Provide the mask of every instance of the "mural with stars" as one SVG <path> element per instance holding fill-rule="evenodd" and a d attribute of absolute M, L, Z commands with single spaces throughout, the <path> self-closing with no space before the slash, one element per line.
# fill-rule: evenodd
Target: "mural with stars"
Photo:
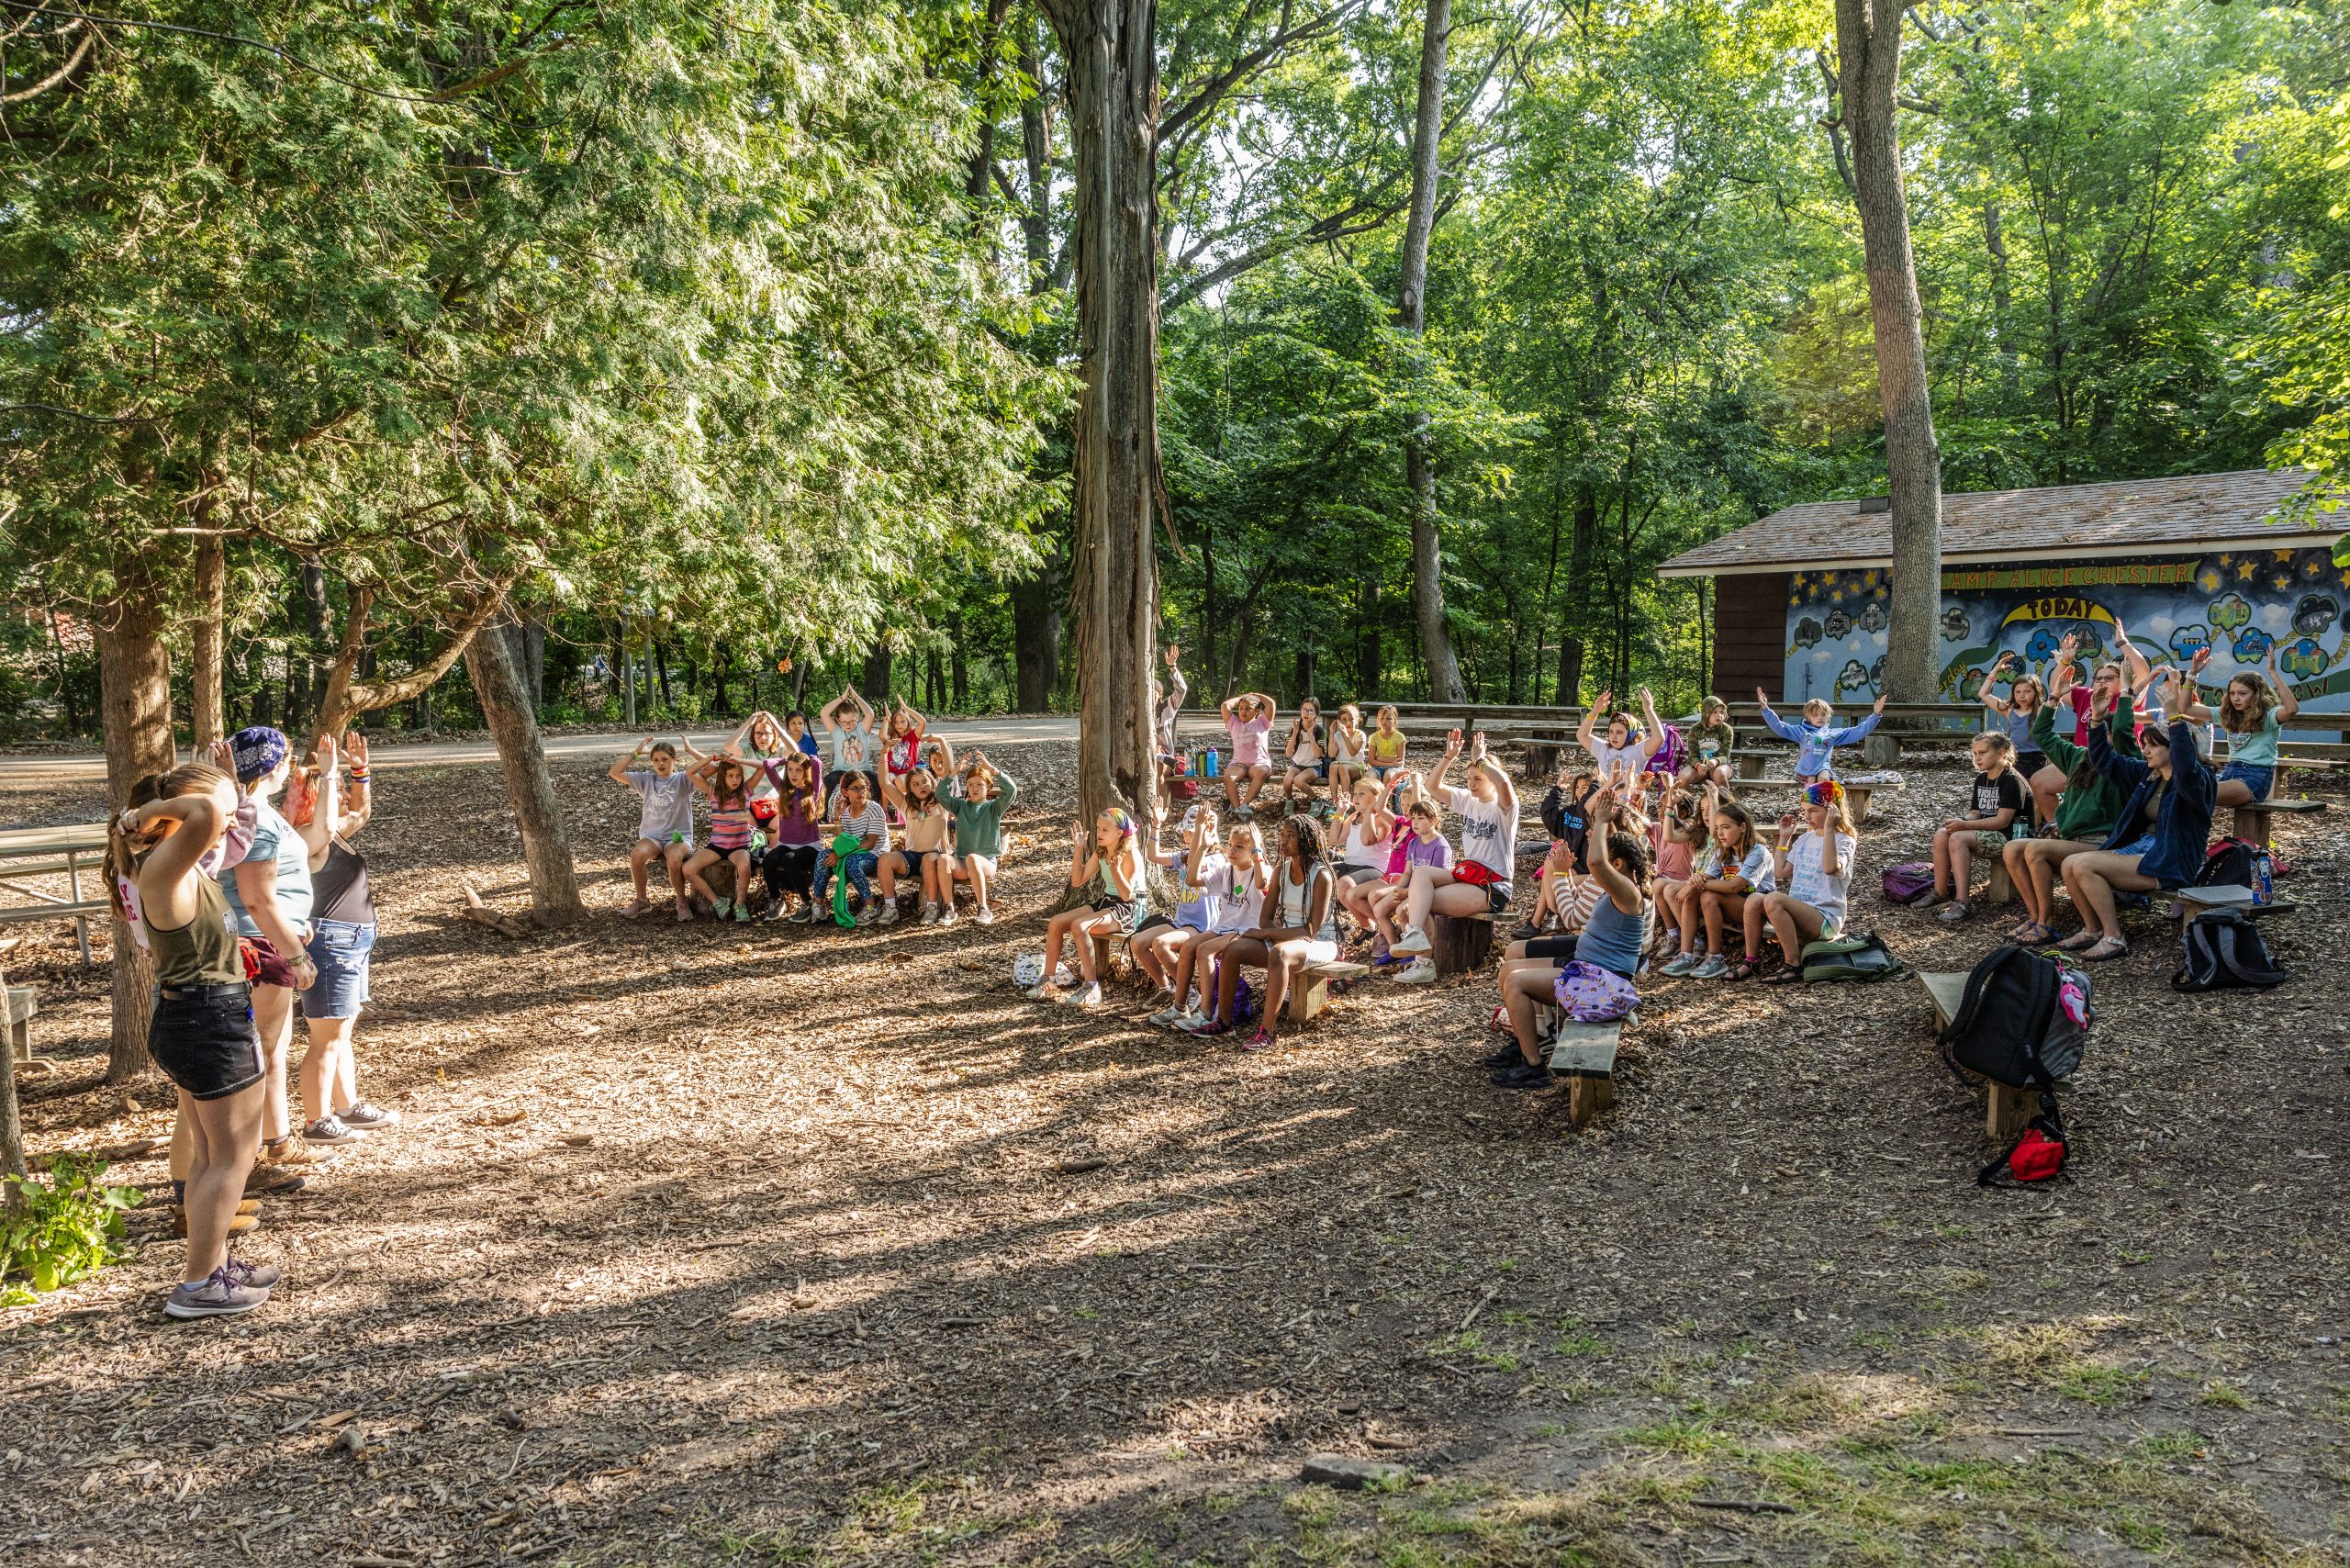
<path fill-rule="evenodd" d="M 2261 669 L 2271 654 L 2305 710 L 2350 712 L 2349 567 L 2337 566 L 2324 549 L 2230 549 L 2208 554 L 2008 567 L 1960 567 L 1943 573 L 1942 700 L 1969 701 L 2000 654 L 2013 652 L 2036 674 L 2045 674 L 2065 634 L 2075 633 L 2088 659 L 2109 657 L 2118 624 L 2155 661 L 2184 663 L 2206 646 L 2214 651 L 2201 683 L 2216 691 L 2239 669 Z M 1819 697 L 1839 703 L 1873 701 L 1884 677 L 1889 572 L 1883 568 L 1792 574 L 1790 580 L 1784 696 L 1790 701 Z"/>

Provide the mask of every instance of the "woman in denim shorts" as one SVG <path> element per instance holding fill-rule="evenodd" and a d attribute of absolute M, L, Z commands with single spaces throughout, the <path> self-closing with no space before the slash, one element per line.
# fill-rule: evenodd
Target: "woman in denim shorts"
<path fill-rule="evenodd" d="M 342 1144 L 398 1124 L 398 1114 L 357 1098 L 353 1034 L 369 993 L 370 957 L 377 936 L 377 921 L 364 860 L 348 841 L 372 815 L 372 786 L 366 741 L 354 731 L 345 735 L 341 755 L 349 760 L 348 784 L 341 778 L 336 745 L 330 737 L 320 741 L 318 787 L 308 819 L 296 824 L 308 848 L 313 888 L 312 924 L 308 951 L 318 975 L 300 998 L 310 1042 L 298 1070 L 306 1115 L 303 1136 L 307 1143 Z"/>
<path fill-rule="evenodd" d="M 209 763 L 189 762 L 166 774 L 144 776 L 131 787 L 129 806 L 110 826 L 106 879 L 118 916 L 144 929 L 157 985 L 148 1042 L 153 1060 L 176 1084 L 179 1115 L 190 1133 L 184 1203 L 189 1249 L 181 1281 L 165 1303 L 165 1315 L 181 1319 L 236 1314 L 262 1305 L 280 1276 L 275 1266 L 244 1264 L 229 1257 L 229 1238 L 259 1145 L 263 1095 L 264 1061 L 238 939 L 221 886 L 200 864 L 225 834 L 240 803 L 234 780 Z M 289 969 L 308 979 L 305 958 Z"/>

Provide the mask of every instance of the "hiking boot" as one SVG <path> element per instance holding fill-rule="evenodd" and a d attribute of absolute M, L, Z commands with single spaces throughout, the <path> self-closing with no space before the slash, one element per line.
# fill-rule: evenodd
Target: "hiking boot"
<path fill-rule="evenodd" d="M 352 1127 L 364 1131 L 380 1130 L 398 1126 L 401 1119 L 399 1112 L 378 1107 L 363 1100 L 337 1114 L 341 1121 Z"/>
<path fill-rule="evenodd" d="M 303 1174 L 258 1160 L 251 1169 L 241 1190 L 247 1198 L 263 1195 L 286 1195 L 300 1191 L 307 1183 L 307 1177 Z"/>
<path fill-rule="evenodd" d="M 314 1168 L 322 1168 L 331 1158 L 291 1137 L 282 1142 L 263 1145 L 259 1162 L 298 1171 Z"/>
<path fill-rule="evenodd" d="M 163 1308 L 166 1316 L 177 1320 L 245 1313 L 265 1303 L 270 1294 L 267 1287 L 244 1284 L 226 1264 L 197 1283 L 182 1282 L 172 1291 Z"/>

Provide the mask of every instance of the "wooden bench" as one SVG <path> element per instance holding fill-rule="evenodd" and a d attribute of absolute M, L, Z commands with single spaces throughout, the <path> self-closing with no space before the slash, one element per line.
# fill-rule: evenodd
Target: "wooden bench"
<path fill-rule="evenodd" d="M 30 1022 L 38 1014 L 38 991 L 32 986 L 12 986 L 5 989 L 5 1002 L 0 1002 L 0 1017 L 4 1017 L 10 1057 L 18 1071 L 38 1068 L 46 1073 L 58 1070 L 56 1062 L 38 1058 L 33 1054 L 30 1033 Z"/>
<path fill-rule="evenodd" d="M 2270 818 L 2278 813 L 2300 814 L 2323 813 L 2328 804 L 2322 801 L 2277 799 L 2273 797 L 2267 800 L 2249 802 L 2233 808 L 2232 834 L 2251 844 L 2265 846 L 2270 842 Z"/>
<path fill-rule="evenodd" d="M 2230 912 L 2253 920 L 2296 912 L 2300 906 L 2291 901 L 2255 904 L 2253 888 L 2238 885 L 2211 885 L 2177 889 L 2167 895 L 2173 901 L 2169 912 L 2171 918 L 2191 920 L 2216 912 Z"/>
<path fill-rule="evenodd" d="M 1614 1103 L 1613 1075 L 1624 1025 L 1629 1019 L 1603 1023 L 1567 1022 L 1562 1016 L 1551 1036 L 1549 1063 L 1554 1074 L 1566 1080 L 1569 1117 L 1572 1126 L 1581 1129 Z"/>
<path fill-rule="evenodd" d="M 1986 1092 L 1985 1137 L 2004 1145 L 2020 1136 L 2038 1107 L 2038 1091 L 2014 1088 L 1984 1078 Z M 1919 971 L 1919 976 L 1931 1001 L 1937 1020 L 1937 1034 L 1949 1024 L 1962 1002 L 1969 975 L 1964 972 Z"/>
<path fill-rule="evenodd" d="M 1882 790 L 1898 793 L 1906 790 L 1906 785 L 1897 783 L 1847 783 L 1843 785 L 1855 826 L 1867 823 L 1874 793 Z M 1733 794 L 1757 790 L 1793 790 L 1802 788 L 1793 779 L 1741 779 Z"/>
<path fill-rule="evenodd" d="M 1362 978 L 1370 973 L 1369 965 L 1337 960 L 1310 966 L 1289 991 L 1284 1010 L 1290 1022 L 1301 1025 L 1311 1021 L 1328 1004 L 1330 982 Z"/>

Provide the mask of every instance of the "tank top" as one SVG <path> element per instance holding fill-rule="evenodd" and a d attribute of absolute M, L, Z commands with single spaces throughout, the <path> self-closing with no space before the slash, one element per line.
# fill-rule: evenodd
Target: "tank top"
<path fill-rule="evenodd" d="M 1383 853 L 1388 846 L 1388 838 L 1370 839 L 1365 837 L 1363 819 L 1357 819 L 1350 827 L 1346 843 L 1339 857 L 1341 863 L 1368 868 L 1376 868 L 1382 866 Z"/>
<path fill-rule="evenodd" d="M 168 931 L 149 921 L 147 926 L 156 984 L 173 988 L 243 982 L 245 979 L 236 934 L 228 925 L 228 903 L 216 878 L 197 877 L 196 913 L 186 925 Z"/>
<path fill-rule="evenodd" d="M 1282 930 L 1305 927 L 1310 910 L 1312 890 L 1317 878 L 1328 875 L 1326 868 L 1317 864 L 1309 867 L 1305 881 L 1294 884 L 1291 879 L 1291 866 L 1284 860 L 1276 875 L 1275 889 L 1277 914 L 1271 924 Z M 1336 940 L 1335 914 L 1326 913 L 1323 928 L 1311 934 L 1315 940 Z"/>
<path fill-rule="evenodd" d="M 377 924 L 364 858 L 339 838 L 330 839 L 327 858 L 313 879 L 313 918 L 318 921 L 364 924 Z"/>
<path fill-rule="evenodd" d="M 1625 914 L 1609 897 L 1603 896 L 1589 915 L 1575 949 L 1575 958 L 1629 978 L 1635 975 L 1649 937 L 1652 906 L 1644 900 L 1639 916 Z"/>

